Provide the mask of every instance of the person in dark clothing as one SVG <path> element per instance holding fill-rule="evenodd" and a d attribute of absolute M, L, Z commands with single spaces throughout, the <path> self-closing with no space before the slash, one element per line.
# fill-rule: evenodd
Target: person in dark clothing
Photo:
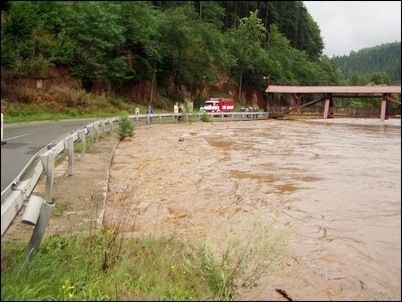
<path fill-rule="evenodd" d="M 154 112 L 152 107 L 150 106 L 152 105 L 148 105 L 147 109 L 146 113 L 147 111 L 147 115 L 149 114 L 153 114 Z M 147 124 L 151 123 L 152 122 L 152 118 L 148 116 L 147 117 Z"/>
<path fill-rule="evenodd" d="M 179 106 L 179 113 L 183 113 L 183 108 L 181 103 Z M 181 121 L 183 117 L 182 116 L 181 114 L 179 117 L 178 115 L 178 120 Z"/>

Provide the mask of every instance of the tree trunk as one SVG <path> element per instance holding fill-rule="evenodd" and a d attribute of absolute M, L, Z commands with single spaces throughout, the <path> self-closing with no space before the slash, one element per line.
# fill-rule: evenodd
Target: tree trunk
<path fill-rule="evenodd" d="M 264 25 L 265 23 L 265 28 L 268 29 L 267 27 L 268 25 L 268 1 L 265 1 L 265 21 Z"/>
<path fill-rule="evenodd" d="M 202 1 L 200 1 L 199 4 L 199 17 L 201 20 L 202 16 Z"/>
<path fill-rule="evenodd" d="M 235 8 L 235 13 L 234 24 L 234 28 L 237 28 L 237 13 L 238 5 L 238 1 L 234 2 L 236 3 Z"/>
<path fill-rule="evenodd" d="M 153 91 L 155 76 L 155 69 L 154 69 L 152 81 L 151 86 L 150 100 L 150 104 L 152 103 L 153 99 Z"/>
<path fill-rule="evenodd" d="M 239 88 L 239 100 L 241 103 L 241 96 L 242 82 L 242 73 L 243 73 L 242 71 L 240 75 Z"/>

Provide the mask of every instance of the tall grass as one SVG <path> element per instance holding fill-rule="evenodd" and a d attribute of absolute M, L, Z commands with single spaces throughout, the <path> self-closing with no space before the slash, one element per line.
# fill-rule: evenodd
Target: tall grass
<path fill-rule="evenodd" d="M 144 240 L 134 239 L 121 240 L 121 236 L 112 230 L 102 229 L 94 231 L 91 235 L 73 234 L 52 236 L 42 244 L 29 269 L 25 271 L 20 268 L 24 247 L 8 241 L 2 245 L 2 300 L 167 300 L 232 300 L 240 287 L 252 287 L 263 271 L 263 265 L 247 271 L 254 250 L 249 248 L 240 252 L 229 248 L 217 259 L 206 245 L 199 247 L 189 246 L 172 237 L 159 239 L 150 237 Z"/>
<path fill-rule="evenodd" d="M 230 300 L 236 298 L 239 289 L 253 287 L 262 274 L 272 268 L 286 246 L 288 232 L 284 231 L 277 232 L 268 227 L 257 223 L 252 227 L 239 224 L 240 229 L 250 229 L 243 237 L 233 232 L 233 238 L 226 236 L 228 243 L 217 249 L 207 238 L 188 243 L 173 237 L 156 238 L 149 235 L 146 239 L 126 238 L 127 219 L 135 221 L 138 214 L 133 212 L 132 203 L 123 204 L 122 212 L 129 214 L 123 216 L 113 212 L 111 224 L 113 228 L 105 226 L 99 227 L 97 221 L 99 206 L 96 198 L 92 195 L 88 231 L 73 234 L 53 235 L 43 242 L 29 266 L 23 269 L 24 245 L 8 241 L 2 242 L 1 265 L 1 296 L 2 300 L 170 300 Z M 124 202 L 129 196 L 128 192 L 120 197 Z"/>
<path fill-rule="evenodd" d="M 29 270 L 21 270 L 20 264 L 23 254 L 23 247 L 11 242 L 3 243 L 2 260 L 2 300 L 142 300 L 146 299 L 159 300 L 175 300 L 212 299 L 214 296 L 207 283 L 198 277 L 195 271 L 189 271 L 183 264 L 182 257 L 184 246 L 172 238 L 159 240 L 150 238 L 144 241 L 134 240 L 124 240 L 125 248 L 113 257 L 111 252 L 117 241 L 118 237 L 112 230 L 98 230 L 90 236 L 75 234 L 56 236 L 51 237 L 43 243 L 32 262 Z"/>

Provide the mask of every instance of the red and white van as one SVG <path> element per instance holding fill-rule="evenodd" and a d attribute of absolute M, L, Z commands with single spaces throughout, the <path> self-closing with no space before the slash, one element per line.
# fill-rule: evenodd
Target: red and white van
<path fill-rule="evenodd" d="M 234 110 L 234 103 L 232 99 L 220 98 L 210 98 L 209 100 L 205 101 L 203 108 L 205 112 L 233 112 Z"/>

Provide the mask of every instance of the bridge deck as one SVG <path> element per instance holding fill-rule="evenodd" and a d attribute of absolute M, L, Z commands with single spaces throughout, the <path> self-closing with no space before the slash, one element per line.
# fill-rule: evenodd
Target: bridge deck
<path fill-rule="evenodd" d="M 393 94 L 391 93 L 401 94 L 401 86 L 289 86 L 269 85 L 265 92 L 270 93 L 282 93 L 303 94 L 326 93 L 337 94 L 335 93 L 350 94 Z"/>

